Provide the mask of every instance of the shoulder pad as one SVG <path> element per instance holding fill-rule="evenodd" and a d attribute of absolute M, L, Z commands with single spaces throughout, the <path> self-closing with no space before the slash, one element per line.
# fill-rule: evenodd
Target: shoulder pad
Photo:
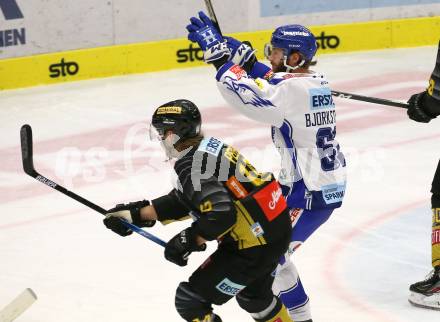
<path fill-rule="evenodd" d="M 223 142 L 213 137 L 207 137 L 202 140 L 197 150 L 197 152 L 201 152 L 210 154 L 215 156 L 219 155 L 224 144 Z"/>

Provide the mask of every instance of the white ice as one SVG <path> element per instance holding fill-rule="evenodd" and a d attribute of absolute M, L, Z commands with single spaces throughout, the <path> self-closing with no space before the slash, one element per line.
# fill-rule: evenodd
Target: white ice
<path fill-rule="evenodd" d="M 138 235 L 122 238 L 103 228 L 101 215 L 24 174 L 21 167 L 19 128 L 26 123 L 31 124 L 34 131 L 35 168 L 58 183 L 106 208 L 122 202 L 159 197 L 171 188 L 170 166 L 164 162 L 160 148 L 148 140 L 146 128 L 153 110 L 162 103 L 178 98 L 191 99 L 202 109 L 205 133 L 216 135 L 235 145 L 260 169 L 277 171 L 278 159 L 270 141 L 270 131 L 266 126 L 247 120 L 227 105 L 217 91 L 212 67 L 127 76 L 0 92 L 0 307 L 4 306 L 26 287 L 31 287 L 39 297 L 38 301 L 16 321 L 67 322 L 90 321 L 98 322 L 181 321 L 174 308 L 174 289 L 203 261 L 208 253 L 192 254 L 188 267 L 180 268 L 163 259 L 163 248 Z M 440 312 L 411 307 L 407 300 L 409 284 L 422 279 L 431 269 L 430 236 L 431 227 L 430 192 L 431 182 L 440 154 L 440 120 L 419 124 L 408 119 L 403 109 L 337 99 L 338 137 L 347 159 L 349 175 L 348 190 L 343 206 L 295 254 L 294 259 L 311 300 L 314 322 L 370 321 L 383 322 L 439 322 Z M 436 47 L 415 48 L 320 56 L 316 69 L 327 74 L 335 90 L 406 101 L 410 95 L 424 89 L 434 66 Z M 239 322 L 252 320 L 232 299 L 225 306 L 215 308 L 225 321 Z M 166 240 L 189 224 L 180 223 L 166 226 L 156 225 L 151 232 Z M 207 252 L 216 249 L 213 242 Z"/>

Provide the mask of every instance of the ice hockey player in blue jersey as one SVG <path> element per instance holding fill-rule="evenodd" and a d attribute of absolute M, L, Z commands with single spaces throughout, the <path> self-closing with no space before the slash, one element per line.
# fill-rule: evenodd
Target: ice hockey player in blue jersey
<path fill-rule="evenodd" d="M 290 208 L 293 227 L 289 251 L 280 261 L 273 287 L 274 291 L 282 300 L 294 321 L 312 321 L 309 299 L 302 285 L 295 266 L 288 257 L 300 245 L 319 227 L 326 222 L 335 209 L 341 206 L 345 192 L 346 182 L 346 162 L 336 137 L 336 112 L 329 84 L 324 74 L 312 72 L 309 68 L 317 49 L 315 37 L 308 29 L 300 25 L 288 25 L 277 28 L 272 34 L 271 41 L 265 48 L 265 53 L 271 64 L 271 68 L 257 61 L 252 47 L 233 38 L 223 37 L 204 13 L 200 12 L 198 17 L 192 17 L 188 26 L 188 39 L 199 44 L 204 53 L 205 62 L 213 64 L 217 70 L 216 79 L 219 90 L 226 101 L 241 113 L 252 119 L 271 126 L 273 142 L 281 156 L 281 169 L 278 178 Z"/>

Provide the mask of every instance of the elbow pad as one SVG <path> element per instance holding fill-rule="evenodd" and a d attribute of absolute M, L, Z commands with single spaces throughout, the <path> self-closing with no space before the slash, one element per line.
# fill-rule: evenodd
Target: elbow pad
<path fill-rule="evenodd" d="M 212 178 L 207 180 L 203 180 L 201 184 L 201 191 L 194 192 L 192 202 L 194 205 L 198 205 L 198 210 L 200 214 L 199 219 L 194 224 L 194 228 L 200 236 L 207 240 L 213 240 L 217 238 L 232 227 L 236 221 L 236 209 L 230 196 L 225 187 L 215 178 Z"/>

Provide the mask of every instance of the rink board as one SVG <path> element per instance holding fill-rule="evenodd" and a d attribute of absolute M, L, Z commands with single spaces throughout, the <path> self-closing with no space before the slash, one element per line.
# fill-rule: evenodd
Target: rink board
<path fill-rule="evenodd" d="M 63 52 L 0 60 L 0 90 L 27 87 L 31 86 L 97 78 L 136 73 L 140 73 L 198 66 L 203 65 L 202 54 L 197 45 L 192 44 L 186 39 L 171 40 L 104 47 Z M 432 17 L 334 25 L 316 26 L 309 27 L 317 38 L 319 49 L 317 54 L 339 53 L 344 52 L 431 45 L 438 44 L 440 32 L 440 16 Z M 255 48 L 259 49 L 258 57 L 262 58 L 264 44 L 270 39 L 271 30 L 231 34 L 236 38 L 251 41 Z"/>

